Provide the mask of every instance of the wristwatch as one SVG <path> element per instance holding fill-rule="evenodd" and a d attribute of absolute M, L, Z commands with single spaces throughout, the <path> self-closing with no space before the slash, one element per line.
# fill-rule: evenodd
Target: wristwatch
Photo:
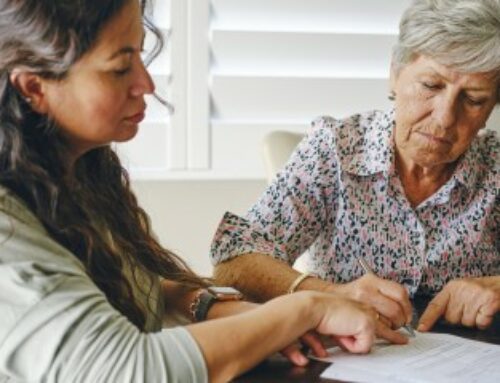
<path fill-rule="evenodd" d="M 216 298 L 219 301 L 224 301 L 239 300 L 243 299 L 243 294 L 239 291 L 232 287 L 212 286 L 208 288 L 208 292 L 212 293 Z"/>
<path fill-rule="evenodd" d="M 190 312 L 194 321 L 199 322 L 204 321 L 206 318 L 209 310 L 214 303 L 218 301 L 235 301 L 240 300 L 244 297 L 239 291 L 231 287 L 217 287 L 213 286 L 206 289 L 201 289 L 196 295 L 190 307 Z"/>

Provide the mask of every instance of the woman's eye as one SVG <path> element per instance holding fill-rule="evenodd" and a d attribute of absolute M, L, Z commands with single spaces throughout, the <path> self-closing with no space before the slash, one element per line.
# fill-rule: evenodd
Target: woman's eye
<path fill-rule="evenodd" d="M 475 99 L 471 97 L 467 96 L 465 96 L 466 100 L 470 105 L 475 106 L 481 106 L 487 101 L 484 99 Z"/>
<path fill-rule="evenodd" d="M 117 70 L 114 70 L 114 74 L 118 76 L 122 76 L 126 74 L 130 71 L 131 68 L 129 67 L 121 69 Z"/>
<path fill-rule="evenodd" d="M 436 83 L 428 82 L 422 82 L 423 87 L 429 90 L 436 90 L 440 89 L 440 85 Z"/>

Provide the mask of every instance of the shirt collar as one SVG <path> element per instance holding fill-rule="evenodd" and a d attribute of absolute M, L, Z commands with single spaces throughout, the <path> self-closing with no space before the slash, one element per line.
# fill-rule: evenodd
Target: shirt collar
<path fill-rule="evenodd" d="M 354 143 L 355 147 L 352 152 L 341 161 L 343 170 L 351 174 L 361 176 L 367 176 L 382 173 L 388 174 L 393 171 L 394 157 L 393 133 L 395 124 L 394 113 L 394 109 L 387 112 L 381 112 L 375 115 L 372 121 L 366 119 L 366 126 L 362 126 L 364 120 L 360 120 L 358 128 L 361 130 L 361 137 Z"/>
<path fill-rule="evenodd" d="M 488 165 L 482 159 L 483 154 L 481 148 L 484 140 L 489 138 L 478 135 L 472 142 L 467 151 L 459 158 L 457 166 L 452 177 L 453 178 L 468 189 L 473 189 L 477 183 L 481 175 L 488 171 Z M 489 135 L 486 132 L 484 136 Z"/>
<path fill-rule="evenodd" d="M 341 161 L 343 170 L 351 174 L 361 176 L 367 176 L 382 173 L 387 176 L 396 174 L 394 156 L 395 151 L 394 140 L 395 112 L 393 108 L 391 110 L 377 114 L 367 126 L 361 126 L 362 123 L 359 124 L 363 134 L 352 154 Z M 483 140 L 488 138 L 492 134 L 486 133 L 487 138 L 479 136 L 474 139 L 469 148 L 461 157 L 455 170 L 452 179 L 460 183 L 468 189 L 474 188 L 481 173 L 487 171 L 487 166 L 481 159 L 482 154 L 481 145 Z"/>

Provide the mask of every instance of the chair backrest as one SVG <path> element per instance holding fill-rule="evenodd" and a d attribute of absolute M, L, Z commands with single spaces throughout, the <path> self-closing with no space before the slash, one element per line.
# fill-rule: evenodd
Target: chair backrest
<path fill-rule="evenodd" d="M 304 136 L 304 134 L 285 131 L 273 131 L 265 136 L 262 142 L 262 149 L 268 183 L 270 183 L 277 173 L 285 164 L 295 148 Z"/>
<path fill-rule="evenodd" d="M 304 134 L 285 131 L 274 131 L 265 136 L 262 142 L 262 150 L 265 164 L 267 180 L 269 184 L 274 178 L 277 172 L 285 165 L 293 151 L 304 136 Z M 307 250 L 305 253 L 298 257 L 293 266 L 296 269 L 301 272 L 307 271 L 307 259 L 309 256 Z"/>

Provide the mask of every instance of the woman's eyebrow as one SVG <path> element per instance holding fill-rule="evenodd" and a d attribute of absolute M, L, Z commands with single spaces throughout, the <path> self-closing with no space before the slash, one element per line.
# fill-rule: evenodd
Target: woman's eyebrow
<path fill-rule="evenodd" d="M 124 46 L 117 51 L 112 54 L 108 60 L 112 60 L 118 56 L 122 55 L 123 54 L 130 54 L 134 53 L 137 49 L 132 46 Z M 146 36 L 146 33 L 144 29 L 143 32 L 141 40 L 141 45 L 139 51 L 143 47 Z"/>
<path fill-rule="evenodd" d="M 136 50 L 136 48 L 130 46 L 127 46 L 123 47 L 111 55 L 108 60 L 112 60 L 121 55 L 126 54 L 131 54 L 135 52 Z"/>

